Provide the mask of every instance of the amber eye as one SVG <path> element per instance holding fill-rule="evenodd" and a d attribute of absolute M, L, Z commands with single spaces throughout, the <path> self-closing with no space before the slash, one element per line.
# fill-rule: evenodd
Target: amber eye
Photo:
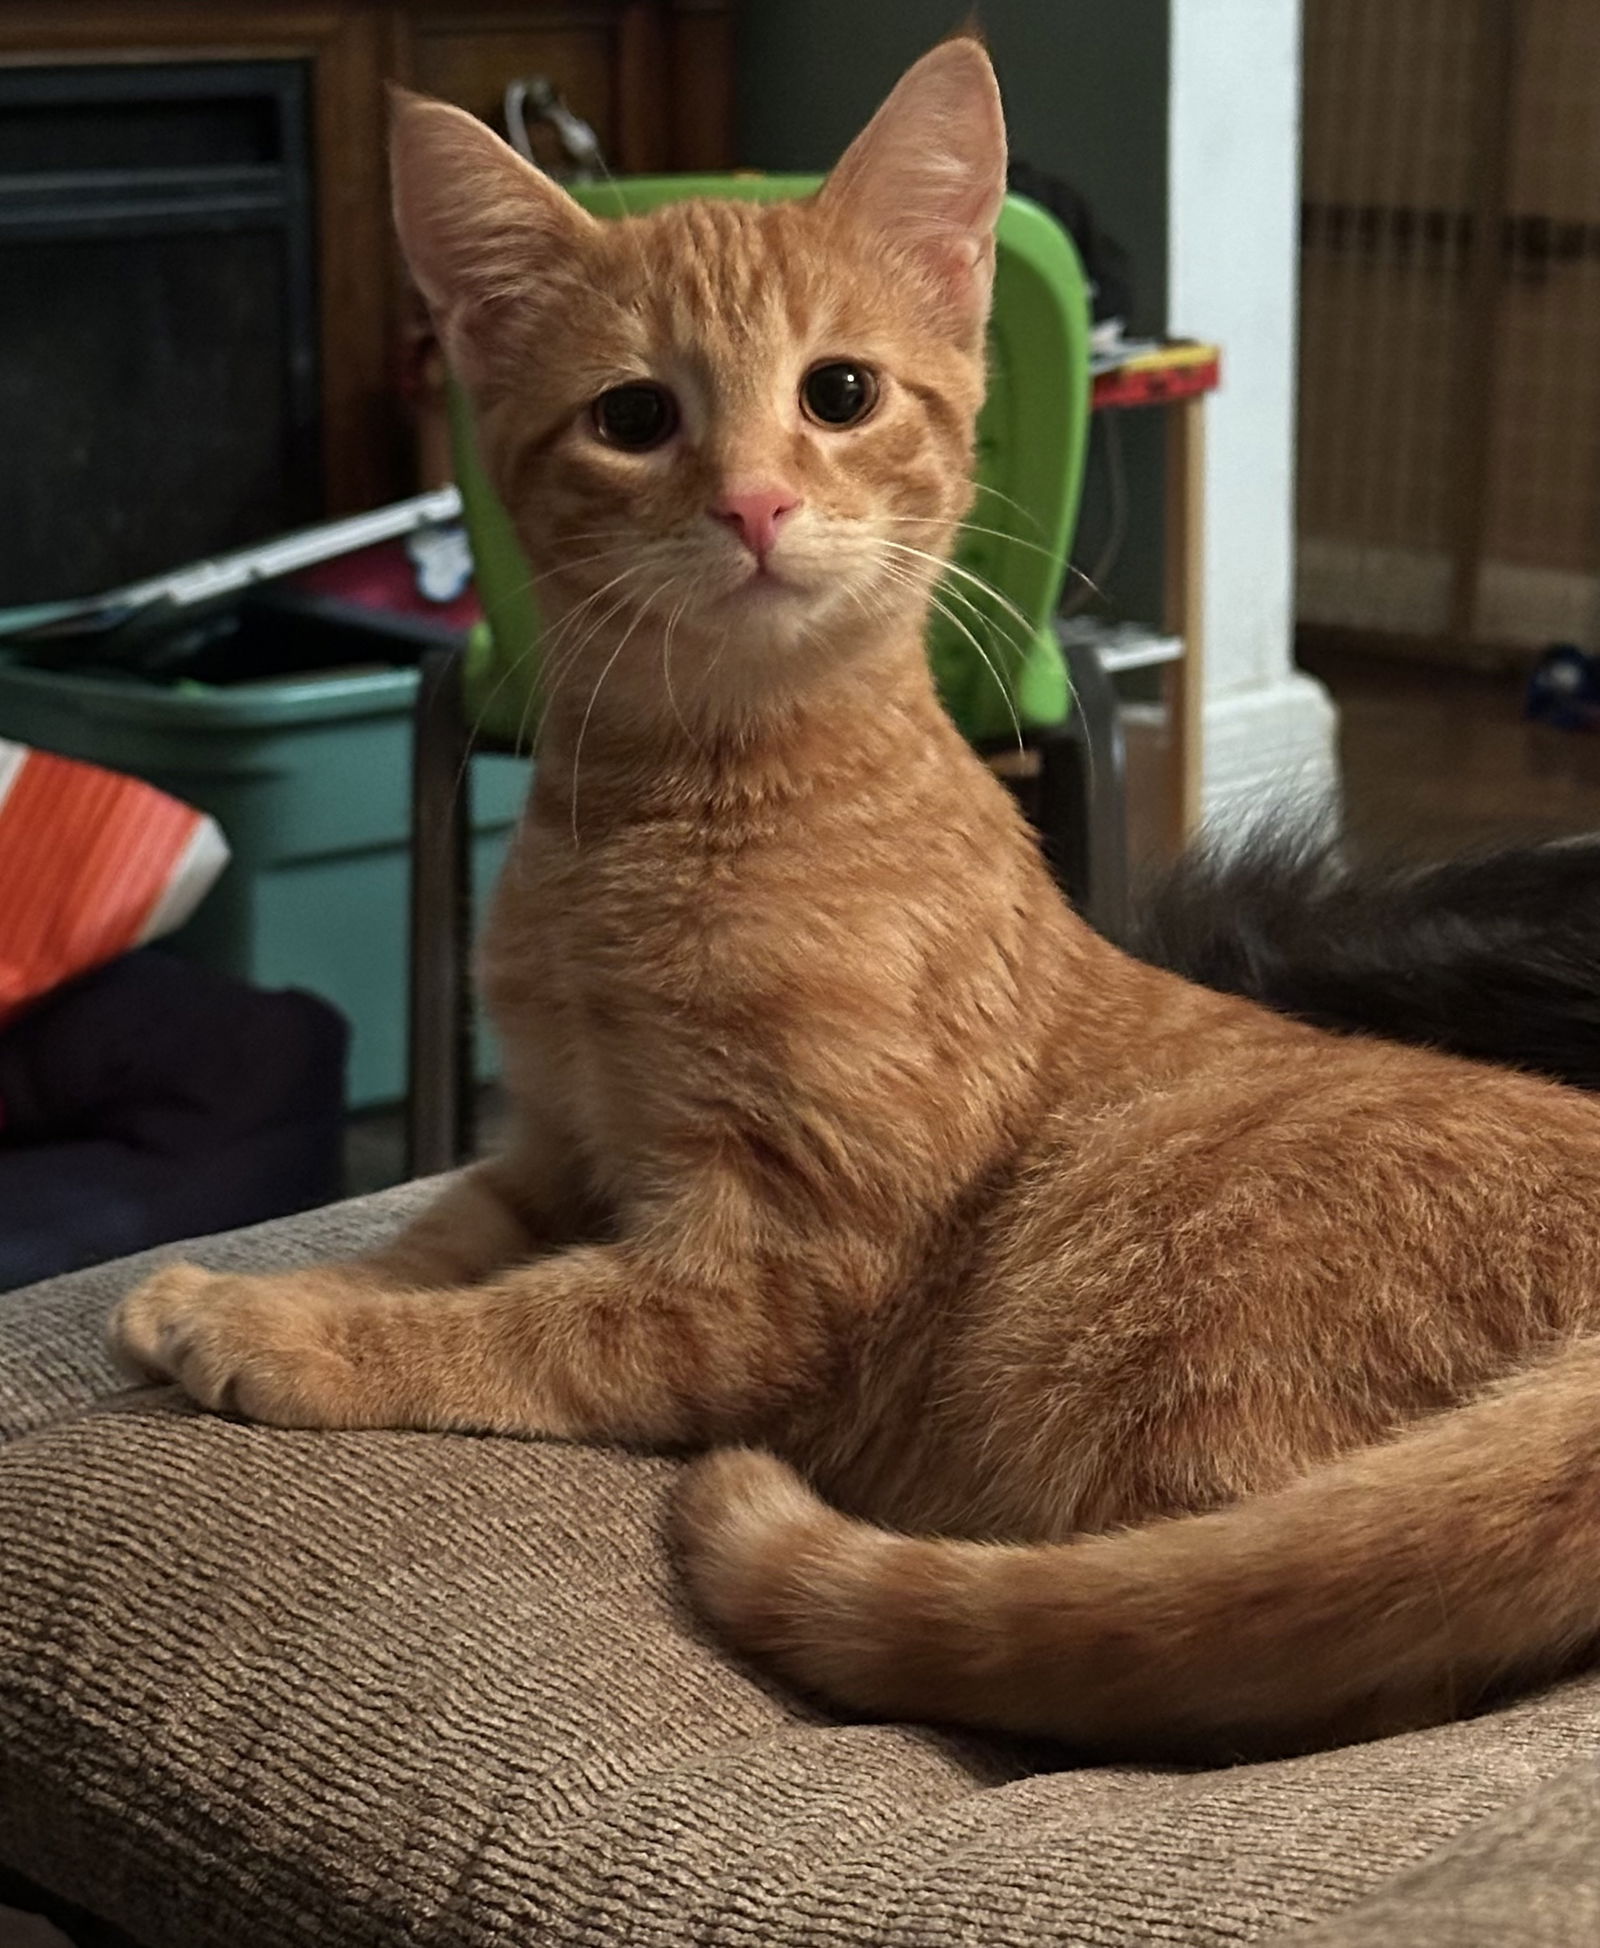
<path fill-rule="evenodd" d="M 878 381 L 871 368 L 849 361 L 835 361 L 814 366 L 806 375 L 801 385 L 801 400 L 807 415 L 817 423 L 831 427 L 844 427 L 858 423 L 869 415 L 878 399 Z"/>
<path fill-rule="evenodd" d="M 595 430 L 609 445 L 640 453 L 660 445 L 675 431 L 678 423 L 678 406 L 672 393 L 661 385 L 644 381 L 616 386 L 599 395 L 591 409 Z"/>

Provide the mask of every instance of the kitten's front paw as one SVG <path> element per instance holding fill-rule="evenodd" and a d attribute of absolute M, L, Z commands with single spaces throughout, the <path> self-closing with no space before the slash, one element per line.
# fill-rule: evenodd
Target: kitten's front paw
<path fill-rule="evenodd" d="M 355 1367 L 339 1349 L 337 1294 L 314 1272 L 257 1277 L 216 1274 L 182 1262 L 160 1268 L 124 1299 L 111 1316 L 109 1335 L 114 1357 L 140 1379 L 173 1380 L 201 1406 L 283 1426 L 336 1427 L 363 1424 Z"/>
<path fill-rule="evenodd" d="M 121 1300 L 113 1310 L 108 1323 L 108 1343 L 114 1359 L 132 1379 L 155 1381 L 174 1377 L 166 1354 L 170 1330 L 189 1302 L 199 1298 L 207 1285 L 221 1282 L 215 1274 L 183 1261 L 160 1268 Z"/>

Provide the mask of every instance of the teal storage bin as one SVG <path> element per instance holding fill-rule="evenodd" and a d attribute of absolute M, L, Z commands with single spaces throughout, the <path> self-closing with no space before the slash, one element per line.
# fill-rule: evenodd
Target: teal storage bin
<path fill-rule="evenodd" d="M 170 690 L 132 681 L 35 669 L 0 661 L 0 736 L 142 777 L 214 816 L 232 847 L 231 863 L 173 946 L 265 987 L 299 986 L 321 995 L 343 1011 L 354 1028 L 348 1093 L 352 1108 L 394 1103 L 406 1094 L 412 716 L 418 681 L 415 669 L 399 668 L 213 688 L 192 684 Z M 517 758 L 484 756 L 473 761 L 473 873 L 477 897 L 487 895 L 524 797 L 529 767 Z M 494 1051 L 481 1040 L 483 1073 L 493 1073 Z"/>

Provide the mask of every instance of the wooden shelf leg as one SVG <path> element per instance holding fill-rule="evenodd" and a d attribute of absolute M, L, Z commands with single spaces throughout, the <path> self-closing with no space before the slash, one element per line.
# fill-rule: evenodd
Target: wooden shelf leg
<path fill-rule="evenodd" d="M 1183 656 L 1168 668 L 1164 687 L 1168 721 L 1170 835 L 1173 851 L 1180 850 L 1199 826 L 1202 810 L 1204 714 L 1203 528 L 1204 524 L 1204 396 L 1198 395 L 1170 404 L 1167 413 L 1165 581 L 1165 628 L 1183 641 Z"/>

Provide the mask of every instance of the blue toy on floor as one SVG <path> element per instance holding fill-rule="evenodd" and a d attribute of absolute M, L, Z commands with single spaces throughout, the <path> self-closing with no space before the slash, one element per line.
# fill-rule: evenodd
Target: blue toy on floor
<path fill-rule="evenodd" d="M 1552 645 L 1541 656 L 1530 677 L 1525 697 L 1525 717 L 1564 730 L 1600 730 L 1600 657 L 1568 642 Z"/>

